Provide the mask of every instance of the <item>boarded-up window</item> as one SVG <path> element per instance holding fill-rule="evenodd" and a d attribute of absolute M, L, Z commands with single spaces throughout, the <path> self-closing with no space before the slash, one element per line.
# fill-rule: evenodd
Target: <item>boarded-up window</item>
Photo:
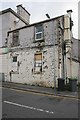
<path fill-rule="evenodd" d="M 13 32 L 13 37 L 11 46 L 18 46 L 20 44 L 19 39 L 19 31 L 17 30 Z"/>
<path fill-rule="evenodd" d="M 34 56 L 34 61 L 35 59 L 34 64 L 34 72 L 38 72 L 38 73 L 42 72 L 42 53 L 36 53 Z"/>
<path fill-rule="evenodd" d="M 37 61 L 42 60 L 42 53 L 38 53 L 40 54 L 35 54 L 35 60 Z"/>

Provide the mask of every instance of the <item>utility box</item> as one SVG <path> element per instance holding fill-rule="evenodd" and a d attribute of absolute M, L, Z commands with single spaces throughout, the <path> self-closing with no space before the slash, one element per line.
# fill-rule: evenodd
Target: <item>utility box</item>
<path fill-rule="evenodd" d="M 69 78 L 69 87 L 70 91 L 75 92 L 77 91 L 77 79 L 75 78 L 76 79 Z"/>
<path fill-rule="evenodd" d="M 58 91 L 64 91 L 65 89 L 65 79 L 63 78 L 58 78 Z"/>

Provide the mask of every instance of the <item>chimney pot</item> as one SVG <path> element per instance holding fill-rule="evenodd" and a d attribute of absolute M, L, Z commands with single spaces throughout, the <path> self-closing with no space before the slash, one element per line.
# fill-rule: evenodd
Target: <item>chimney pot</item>
<path fill-rule="evenodd" d="M 72 12 L 70 13 L 74 12 L 71 10 L 67 10 L 67 13 Z"/>

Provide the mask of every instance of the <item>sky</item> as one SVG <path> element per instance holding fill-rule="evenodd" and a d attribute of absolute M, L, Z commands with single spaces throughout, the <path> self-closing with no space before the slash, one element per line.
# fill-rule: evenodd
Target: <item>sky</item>
<path fill-rule="evenodd" d="M 73 29 L 73 37 L 78 38 L 78 1 L 80 0 L 3 0 L 5 1 L 1 0 L 0 1 L 0 10 L 5 10 L 3 9 L 11 8 L 15 11 L 17 11 L 17 10 L 16 6 L 20 4 L 22 4 L 25 9 L 31 14 L 30 19 L 30 24 L 33 23 L 41 21 L 48 19 L 45 14 L 48 13 L 50 17 L 50 18 L 54 18 L 61 15 L 67 14 L 67 12 L 66 11 L 70 9 L 72 9 L 73 13 L 72 11 L 72 18 L 74 25 L 72 31 Z"/>

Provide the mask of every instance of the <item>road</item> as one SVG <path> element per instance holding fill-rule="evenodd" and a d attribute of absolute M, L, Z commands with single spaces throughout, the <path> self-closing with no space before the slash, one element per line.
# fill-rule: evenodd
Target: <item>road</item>
<path fill-rule="evenodd" d="M 3 118 L 77 118 L 78 116 L 78 100 L 76 99 L 67 98 L 63 97 L 57 97 L 44 94 L 30 92 L 18 90 L 13 89 L 9 88 L 2 88 L 2 112 Z"/>

